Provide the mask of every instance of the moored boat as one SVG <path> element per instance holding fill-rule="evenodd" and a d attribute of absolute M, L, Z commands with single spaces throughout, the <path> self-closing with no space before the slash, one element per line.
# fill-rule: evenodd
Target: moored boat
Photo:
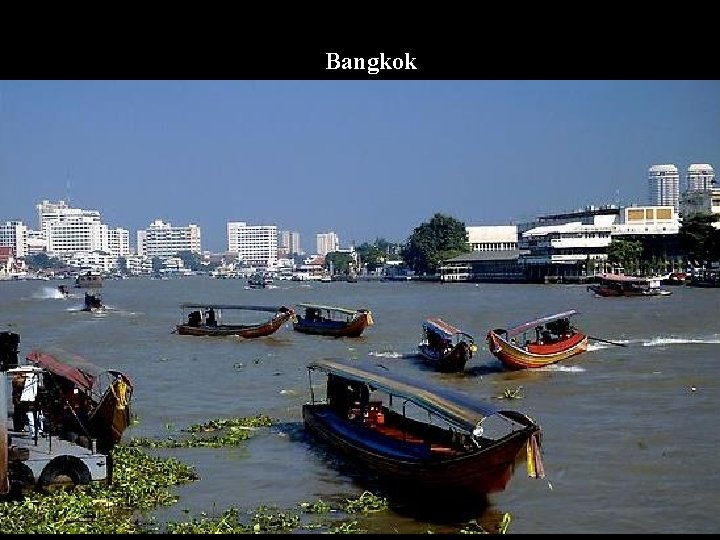
<path fill-rule="evenodd" d="M 637 297 L 660 296 L 669 296 L 672 292 L 661 288 L 660 278 L 655 278 L 632 276 L 621 274 L 601 274 L 599 283 L 587 285 L 587 290 L 595 293 L 596 295 L 604 297 Z"/>
<path fill-rule="evenodd" d="M 374 324 L 371 311 L 364 308 L 352 309 L 334 306 L 311 304 L 298 304 L 297 307 L 304 311 L 302 315 L 296 314 L 293 324 L 294 331 L 302 333 L 338 337 L 359 337 L 366 328 Z"/>
<path fill-rule="evenodd" d="M 87 271 L 87 272 L 80 274 L 76 277 L 75 284 L 75 288 L 101 288 L 103 285 L 102 277 L 99 272 L 91 271 Z"/>
<path fill-rule="evenodd" d="M 588 336 L 576 328 L 571 323 L 570 318 L 578 313 L 574 309 L 528 321 L 507 329 L 495 329 L 488 332 L 487 337 L 490 352 L 498 358 L 506 368 L 513 370 L 542 367 L 556 363 L 586 351 L 588 346 Z"/>
<path fill-rule="evenodd" d="M 118 370 L 102 368 L 75 354 L 61 349 L 34 349 L 25 357 L 29 364 L 43 370 L 43 396 L 45 423 L 51 430 L 65 436 L 72 441 L 83 441 L 84 445 L 95 440 L 97 450 L 104 453 L 108 452 L 121 440 L 123 433 L 130 424 L 131 418 L 130 405 L 133 392 L 133 385 L 128 376 Z"/>
<path fill-rule="evenodd" d="M 283 306 L 262 306 L 250 305 L 185 303 L 180 306 L 183 312 L 183 319 L 188 318 L 185 322 L 176 325 L 176 333 L 182 335 L 205 336 L 236 336 L 246 338 L 254 338 L 267 336 L 276 332 L 281 326 L 295 315 L 294 309 Z M 270 318 L 259 321 L 245 322 L 227 322 L 227 313 L 240 313 L 243 312 L 264 312 L 273 314 Z M 191 311 L 185 315 L 188 310 Z"/>
<path fill-rule="evenodd" d="M 487 494 L 502 491 L 508 486 L 517 463 L 526 457 L 530 476 L 541 478 L 544 473 L 539 455 L 541 427 L 528 416 L 517 411 L 497 408 L 491 404 L 440 385 L 411 378 L 365 361 L 324 360 L 310 363 L 311 400 L 302 409 L 305 428 L 336 451 L 397 487 L 401 486 L 433 498 L 443 495 L 484 498 Z M 313 371 L 327 375 L 326 400 L 316 400 L 312 379 Z"/>
<path fill-rule="evenodd" d="M 477 350 L 473 337 L 438 317 L 426 319 L 422 326 L 423 337 L 418 346 L 418 351 L 421 356 L 438 371 L 445 372 L 453 372 L 462 371 Z"/>

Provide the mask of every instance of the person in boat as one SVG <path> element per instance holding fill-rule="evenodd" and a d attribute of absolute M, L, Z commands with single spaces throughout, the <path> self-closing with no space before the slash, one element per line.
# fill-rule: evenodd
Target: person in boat
<path fill-rule="evenodd" d="M 192 312 L 188 315 L 188 326 L 192 326 L 195 327 L 200 326 L 200 325 L 202 318 L 201 311 L 197 310 Z"/>
<path fill-rule="evenodd" d="M 214 308 L 210 308 L 207 313 L 206 324 L 209 326 L 217 326 L 217 322 Z"/>

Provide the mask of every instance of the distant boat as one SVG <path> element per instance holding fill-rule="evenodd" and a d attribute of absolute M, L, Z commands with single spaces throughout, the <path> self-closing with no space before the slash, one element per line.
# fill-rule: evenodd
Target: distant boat
<path fill-rule="evenodd" d="M 586 351 L 588 346 L 588 337 L 570 323 L 570 318 L 578 312 L 571 310 L 535 319 L 507 329 L 495 329 L 488 332 L 487 337 L 490 352 L 500 360 L 505 367 L 512 370 L 543 367 L 555 363 Z"/>
<path fill-rule="evenodd" d="M 541 479 L 544 475 L 540 454 L 540 426 L 525 414 L 512 410 L 502 410 L 484 401 L 440 385 L 411 378 L 365 361 L 322 360 L 309 363 L 311 401 L 301 407 L 305 428 L 330 448 L 391 484 L 426 497 L 430 501 L 457 497 L 484 500 L 487 494 L 505 490 L 511 479 L 517 463 L 525 458 L 529 476 Z M 316 399 L 316 388 L 313 384 L 313 371 L 327 375 L 325 399 Z"/>
<path fill-rule="evenodd" d="M 105 307 L 102 301 L 100 293 L 92 293 L 86 292 L 84 298 L 84 307 L 81 309 L 84 311 L 99 311 L 104 309 Z"/>
<path fill-rule="evenodd" d="M 719 268 L 714 270 L 701 270 L 690 277 L 689 285 L 696 287 L 709 288 L 716 288 L 720 287 L 720 272 Z"/>
<path fill-rule="evenodd" d="M 599 296 L 606 297 L 637 297 L 660 296 L 669 296 L 671 292 L 661 288 L 660 282 L 660 278 L 651 278 L 645 277 L 629 276 L 622 274 L 601 274 L 599 284 L 587 285 L 587 290 L 593 292 Z"/>
<path fill-rule="evenodd" d="M 187 303 L 180 306 L 183 311 L 183 319 L 188 318 L 185 322 L 176 325 L 176 332 L 180 335 L 207 336 L 229 336 L 233 335 L 245 338 L 255 338 L 267 336 L 276 332 L 281 326 L 295 315 L 294 309 L 283 306 L 267 306 L 220 304 L 207 304 Z M 270 318 L 262 321 L 250 323 L 227 322 L 227 313 L 238 313 L 242 311 L 266 312 L 273 314 Z M 185 314 L 189 309 L 189 313 L 185 317 Z"/>
<path fill-rule="evenodd" d="M 467 361 L 471 359 L 477 350 L 473 336 L 468 334 L 439 318 L 429 318 L 423 324 L 423 338 L 418 347 L 419 354 L 438 371 L 445 372 L 455 372 L 463 370 Z"/>
<path fill-rule="evenodd" d="M 266 288 L 273 284 L 273 278 L 268 274 L 261 272 L 254 274 L 248 278 L 248 284 L 250 288 Z"/>
<path fill-rule="evenodd" d="M 359 337 L 367 327 L 374 324 L 371 312 L 367 309 L 350 309 L 341 307 L 310 304 L 298 304 L 297 307 L 305 311 L 302 315 L 296 314 L 293 324 L 294 330 L 301 333 L 340 337 Z"/>
<path fill-rule="evenodd" d="M 63 284 L 61 284 L 57 286 L 59 293 L 60 293 L 65 297 L 67 297 L 69 295 L 69 291 L 67 285 Z"/>
<path fill-rule="evenodd" d="M 93 271 L 87 271 L 86 273 L 80 274 L 76 277 L 75 284 L 75 288 L 99 288 L 103 286 L 102 277 L 100 273 Z"/>

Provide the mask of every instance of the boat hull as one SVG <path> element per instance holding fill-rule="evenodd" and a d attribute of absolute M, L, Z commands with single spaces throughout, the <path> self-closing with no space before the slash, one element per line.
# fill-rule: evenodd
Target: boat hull
<path fill-rule="evenodd" d="M 528 344 L 527 350 L 509 343 L 494 331 L 490 331 L 487 336 L 490 352 L 499 359 L 505 367 L 514 370 L 533 368 L 539 368 L 553 364 L 582 353 L 586 351 L 588 346 L 588 337 L 579 332 L 575 332 L 568 339 L 544 345 L 533 343 Z"/>
<path fill-rule="evenodd" d="M 93 413 L 88 422 L 90 434 L 97 440 L 97 447 L 98 451 L 105 453 L 110 451 L 121 439 L 124 432 L 130 424 L 131 420 L 130 402 L 132 398 L 133 386 L 127 377 L 120 373 L 110 385 L 95 408 Z"/>
<path fill-rule="evenodd" d="M 466 364 L 472 356 L 472 350 L 466 343 L 460 342 L 451 349 L 447 354 L 430 347 L 425 343 L 421 343 L 418 347 L 418 351 L 420 355 L 428 364 L 433 366 L 437 371 L 444 372 L 458 372 L 464 370 Z"/>
<path fill-rule="evenodd" d="M 274 333 L 286 322 L 292 317 L 292 312 L 278 314 L 269 321 L 258 325 L 216 325 L 218 326 L 204 325 L 193 326 L 186 324 L 180 324 L 176 326 L 176 332 L 180 335 L 205 336 L 237 336 L 245 338 L 255 338 L 267 336 Z"/>
<path fill-rule="evenodd" d="M 441 493 L 456 495 L 464 494 L 480 496 L 505 490 L 519 461 L 524 458 L 526 445 L 532 434 L 538 431 L 535 426 L 516 431 L 491 445 L 458 455 L 445 454 L 434 451 L 431 445 L 425 443 L 392 439 L 368 427 L 343 419 L 325 405 L 304 405 L 303 418 L 306 429 L 338 452 L 395 485 L 399 483 L 406 487 L 419 489 L 434 497 Z"/>
<path fill-rule="evenodd" d="M 308 334 L 336 337 L 359 337 L 367 327 L 372 324 L 371 314 L 367 313 L 361 313 L 349 322 L 339 321 L 311 321 L 301 316 L 297 316 L 293 324 L 293 329 L 298 332 Z"/>

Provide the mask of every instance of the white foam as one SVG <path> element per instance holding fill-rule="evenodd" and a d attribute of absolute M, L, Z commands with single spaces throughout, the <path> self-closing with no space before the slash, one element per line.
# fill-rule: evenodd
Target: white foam
<path fill-rule="evenodd" d="M 378 352 L 372 351 L 368 353 L 368 356 L 373 356 L 385 358 L 402 358 L 406 356 L 404 354 L 396 352 Z"/>
<path fill-rule="evenodd" d="M 46 299 L 64 299 L 65 295 L 56 288 L 44 287 L 40 290 L 33 294 L 33 298 Z"/>

